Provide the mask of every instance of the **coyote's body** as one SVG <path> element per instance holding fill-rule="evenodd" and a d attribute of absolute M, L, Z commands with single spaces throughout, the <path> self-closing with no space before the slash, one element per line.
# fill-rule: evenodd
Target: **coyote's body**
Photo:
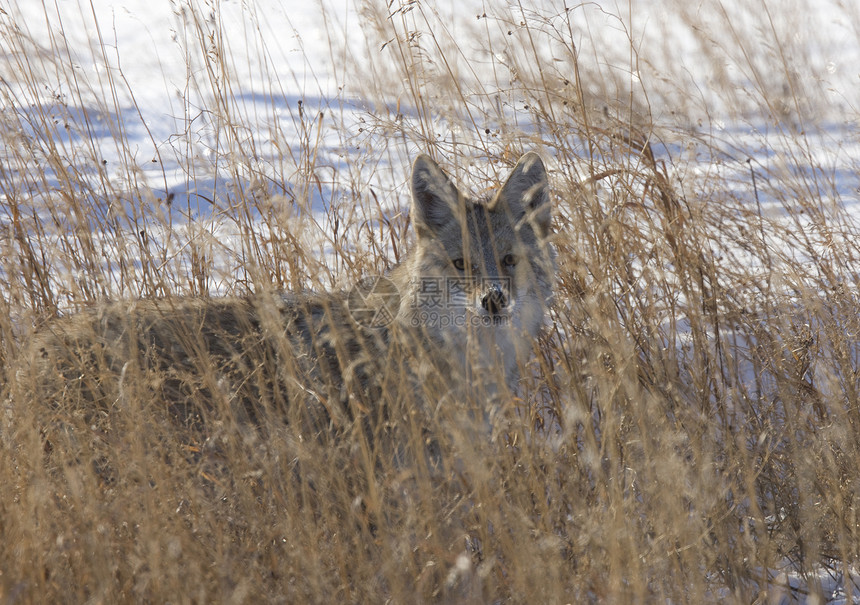
<path fill-rule="evenodd" d="M 503 187 L 487 202 L 474 202 L 461 195 L 431 158 L 421 155 L 413 165 L 411 219 L 417 235 L 416 245 L 406 259 L 381 281 L 352 291 L 317 295 L 272 293 L 243 298 L 180 298 L 112 303 L 48 324 L 24 349 L 15 387 L 58 404 L 74 400 L 108 409 L 132 398 L 164 405 L 191 423 L 213 410 L 255 419 L 267 414 L 277 414 L 315 432 L 349 425 L 355 416 L 374 412 L 386 397 L 427 403 L 422 391 L 455 397 L 474 387 L 490 398 L 517 381 L 518 368 L 531 350 L 553 291 L 554 254 L 549 242 L 551 213 L 545 168 L 537 154 L 524 155 Z"/>

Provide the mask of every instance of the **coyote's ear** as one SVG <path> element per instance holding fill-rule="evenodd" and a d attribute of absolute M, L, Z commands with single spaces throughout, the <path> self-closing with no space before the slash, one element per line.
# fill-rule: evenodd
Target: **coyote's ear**
<path fill-rule="evenodd" d="M 460 210 L 463 203 L 457 190 L 445 174 L 432 158 L 422 154 L 415 160 L 412 170 L 412 205 L 411 220 L 419 237 L 438 235 L 441 229 L 452 222 L 460 218 Z"/>
<path fill-rule="evenodd" d="M 537 153 L 529 152 L 522 156 L 516 165 L 511 174 L 490 206 L 497 208 L 500 203 L 512 216 L 517 221 L 523 217 L 535 226 L 539 236 L 544 237 L 550 232 L 551 226 L 552 210 L 548 187 L 547 173 L 543 161 Z"/>

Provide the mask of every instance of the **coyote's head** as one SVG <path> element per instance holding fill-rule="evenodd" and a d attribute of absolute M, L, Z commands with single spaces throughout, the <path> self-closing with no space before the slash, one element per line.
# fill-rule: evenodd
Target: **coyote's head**
<path fill-rule="evenodd" d="M 425 154 L 417 158 L 412 171 L 412 222 L 417 234 L 417 243 L 410 262 L 410 293 L 402 302 L 401 311 L 415 325 L 423 325 L 430 336 L 452 347 L 452 353 L 488 363 L 510 374 L 519 359 L 529 351 L 542 322 L 552 291 L 555 271 L 553 250 L 548 240 L 551 233 L 551 207 L 545 166 L 537 153 L 527 153 L 519 161 L 503 186 L 488 199 L 473 201 L 461 194 L 435 162 Z"/>

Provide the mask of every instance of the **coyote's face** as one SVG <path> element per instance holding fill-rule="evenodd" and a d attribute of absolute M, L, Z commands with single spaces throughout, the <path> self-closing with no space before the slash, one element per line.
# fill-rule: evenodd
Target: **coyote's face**
<path fill-rule="evenodd" d="M 551 230 L 551 208 L 544 165 L 537 154 L 529 153 L 522 157 L 504 185 L 488 200 L 472 201 L 461 194 L 433 160 L 422 155 L 414 162 L 412 178 L 412 221 L 417 233 L 417 243 L 409 264 L 410 292 L 402 301 L 401 316 L 415 326 L 422 325 L 430 336 L 443 344 L 452 354 L 452 359 L 497 369 L 510 379 L 516 377 L 516 363 L 528 354 L 542 322 L 551 295 L 554 276 L 554 253 L 548 240 Z"/>

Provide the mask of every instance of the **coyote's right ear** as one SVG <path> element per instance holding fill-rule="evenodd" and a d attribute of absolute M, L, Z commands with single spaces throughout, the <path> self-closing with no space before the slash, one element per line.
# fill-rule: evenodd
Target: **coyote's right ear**
<path fill-rule="evenodd" d="M 538 153 L 530 152 L 525 154 L 520 158 L 508 179 L 502 187 L 492 205 L 496 207 L 503 206 L 518 220 L 523 218 L 536 227 L 539 236 L 544 237 L 551 231 L 552 207 L 548 190 L 548 180 L 545 166 Z"/>
<path fill-rule="evenodd" d="M 411 219 L 414 227 L 419 237 L 438 235 L 442 229 L 453 221 L 458 221 L 461 217 L 464 202 L 456 188 L 434 160 L 428 156 L 422 154 L 415 160 L 412 170 L 412 204 Z"/>

